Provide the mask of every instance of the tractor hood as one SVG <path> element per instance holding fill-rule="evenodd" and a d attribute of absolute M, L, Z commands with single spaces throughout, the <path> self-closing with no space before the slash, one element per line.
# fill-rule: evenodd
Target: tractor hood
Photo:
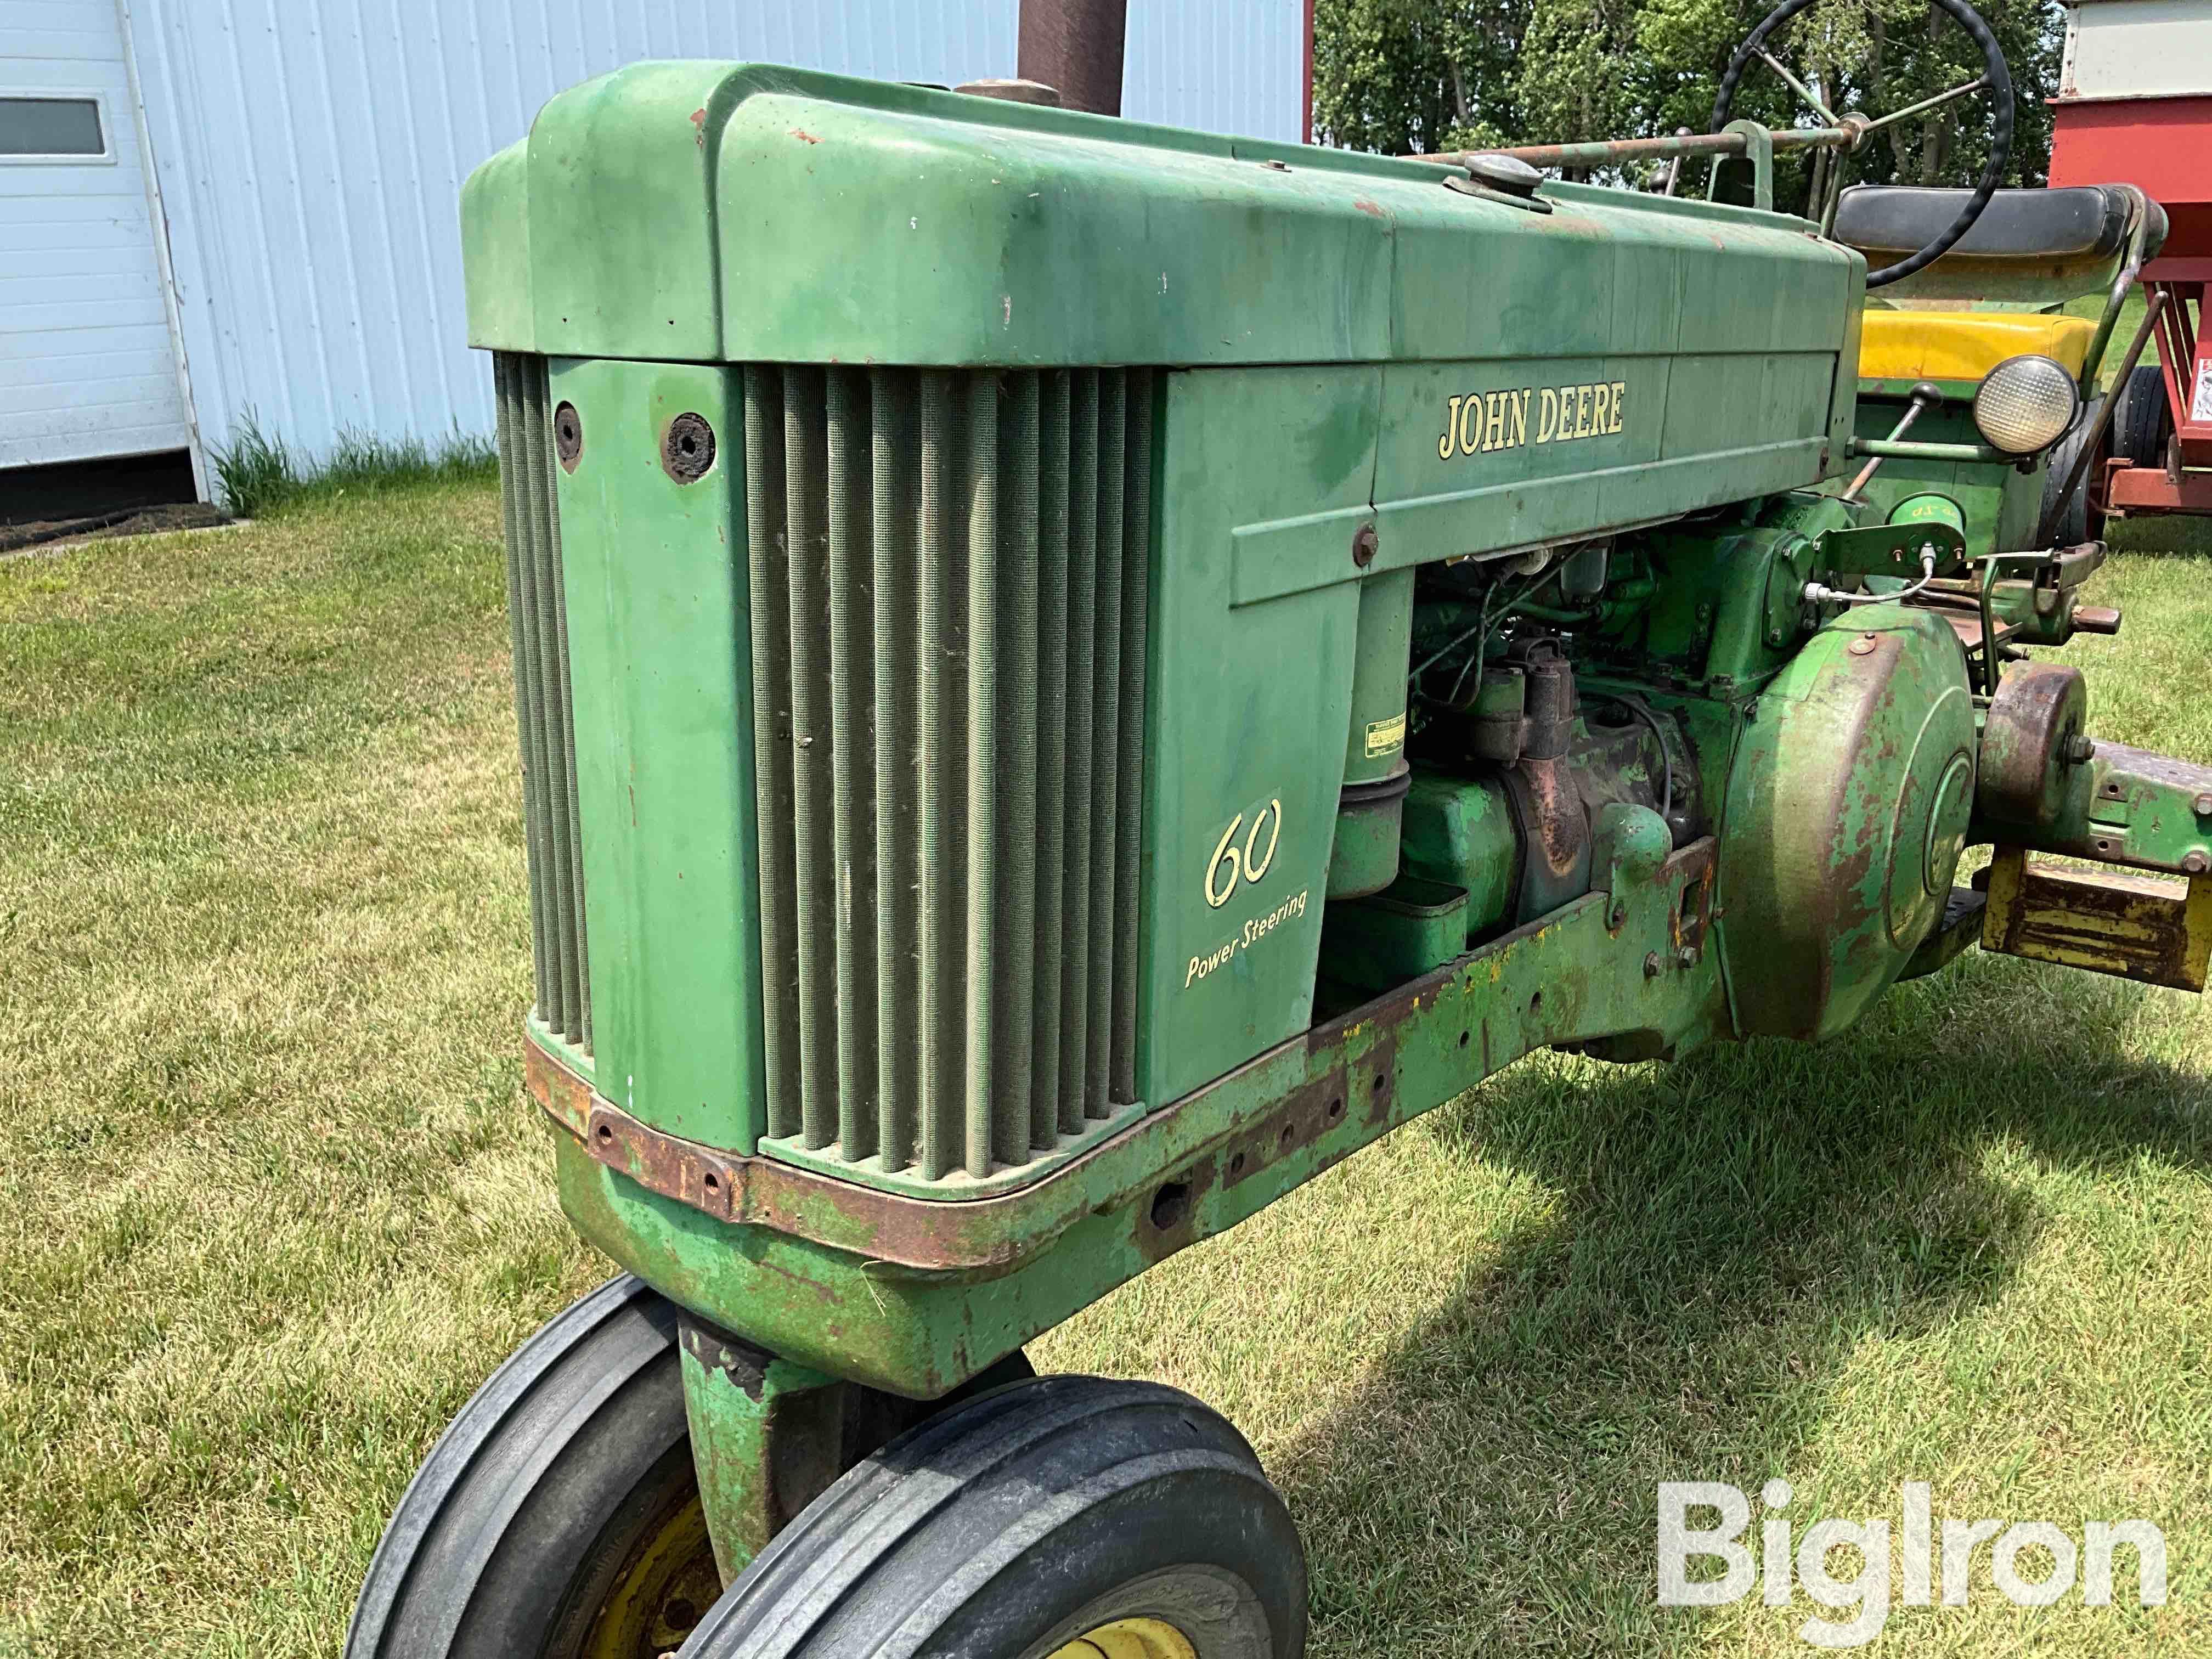
<path fill-rule="evenodd" d="M 1432 164 L 1189 133 L 1101 116 L 769 66 L 665 61 L 637 64 L 579 86 L 546 104 L 527 137 L 477 167 L 462 194 L 470 342 L 479 347 L 558 356 L 679 361 L 1033 366 L 1128 363 L 1188 366 L 1715 353 L 1844 354 L 1852 349 L 1865 265 L 1802 220 L 1747 209 L 1546 182 L 1538 210 L 1443 187 L 1453 170 Z"/>

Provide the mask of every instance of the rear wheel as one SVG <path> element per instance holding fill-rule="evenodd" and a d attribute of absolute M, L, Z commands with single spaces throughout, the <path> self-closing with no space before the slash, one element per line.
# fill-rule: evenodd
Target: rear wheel
<path fill-rule="evenodd" d="M 372 1561 L 348 1634 L 345 1659 L 653 1659 L 678 1645 L 720 1591 L 694 1474 L 677 1348 L 675 1306 L 627 1275 L 586 1296 L 541 1329 L 498 1370 L 449 1425 L 402 1498 Z"/>
<path fill-rule="evenodd" d="M 2110 428 L 2090 462 L 2062 499 L 2061 494 L 2084 447 L 2096 430 L 2104 401 L 2098 399 L 2083 410 L 2072 430 L 2045 458 L 2043 495 L 2039 521 L 2044 531 L 2044 541 L 2053 546 L 2075 546 L 2104 535 L 2104 516 L 2098 505 L 2103 478 L 2103 460 L 2110 453 Z"/>
<path fill-rule="evenodd" d="M 1057 1376 L 1012 1385 L 941 1413 L 854 1468 L 784 1531 L 714 1609 L 683 1650 L 684 1659 L 818 1659 L 853 1654 L 961 1656 L 963 1659 L 1293 1659 L 1305 1649 L 1307 1583 L 1303 1552 L 1287 1510 L 1237 1430 L 1188 1395 L 1152 1384 Z"/>

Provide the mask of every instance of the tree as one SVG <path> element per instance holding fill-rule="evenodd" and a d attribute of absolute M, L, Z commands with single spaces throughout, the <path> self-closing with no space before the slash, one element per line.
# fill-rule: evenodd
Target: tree
<path fill-rule="evenodd" d="M 1316 0 L 1315 80 L 1316 134 L 1327 142 L 1394 153 L 1707 130 L 1719 82 L 1731 53 L 1770 9 L 1769 0 L 1511 0 L 1485 6 L 1461 0 Z M 1769 48 L 1833 110 L 1887 113 L 1978 76 L 1981 58 L 1964 30 L 1926 0 L 1826 0 L 1778 33 Z M 2035 186 L 2047 178 L 2051 124 L 2046 99 L 2056 83 L 2063 13 L 2053 0 L 1979 0 L 1977 8 L 2000 42 L 2015 84 L 2015 133 L 2006 182 Z M 1989 102 L 1976 96 L 1887 128 L 1846 161 L 1858 182 L 1970 183 L 1990 151 Z M 1817 120 L 1771 70 L 1754 62 L 1737 91 L 1733 112 L 1779 126 Z M 1777 184 L 1783 201 L 1803 188 L 1805 156 L 1786 157 Z"/>
<path fill-rule="evenodd" d="M 1320 142 L 1393 154 L 1499 144 L 1521 131 L 1514 65 L 1527 23 L 1529 0 L 1315 0 L 1314 125 Z"/>

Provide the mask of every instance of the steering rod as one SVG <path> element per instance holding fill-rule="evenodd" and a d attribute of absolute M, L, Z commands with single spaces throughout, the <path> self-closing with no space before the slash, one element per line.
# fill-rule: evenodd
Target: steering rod
<path fill-rule="evenodd" d="M 1911 389 L 1909 406 L 1889 434 L 1888 441 L 1893 442 L 1902 437 L 1924 410 L 1940 407 L 1945 400 L 1943 392 L 1933 383 L 1923 380 Z M 1876 456 L 1869 459 L 1839 498 L 1842 501 L 1853 502 L 1882 464 L 1883 457 Z"/>

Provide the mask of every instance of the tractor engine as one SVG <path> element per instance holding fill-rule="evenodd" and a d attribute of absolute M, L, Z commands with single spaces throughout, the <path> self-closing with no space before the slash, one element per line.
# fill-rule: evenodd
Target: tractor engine
<path fill-rule="evenodd" d="M 1722 929 L 1735 1034 L 1817 1037 L 1843 1028 L 1904 970 L 1942 915 L 1972 817 L 1976 722 L 1956 638 L 1936 617 L 1889 604 L 1864 608 L 1801 638 L 1799 618 L 1769 623 L 1768 592 L 1797 586 L 1813 551 L 1802 529 L 1840 513 L 1784 497 L 1764 527 L 1680 526 L 1536 554 L 1502 568 L 1449 564 L 1426 574 L 1414 621 L 1412 737 L 1399 873 L 1382 892 L 1333 910 L 1322 963 L 1370 994 L 1612 884 L 1595 849 L 1640 841 L 1670 855 L 1716 835 L 1729 889 Z M 1403 908 L 1424 882 L 1467 895 L 1458 925 L 1437 932 L 1433 960 L 1407 949 Z M 1695 964 L 1716 918 L 1711 883 L 1696 884 L 1673 948 L 1643 965 L 1655 974 Z M 1612 1058 L 1654 1058 L 1671 1048 L 1657 1032 L 1640 1030 L 1583 1042 L 1583 1050 Z"/>

